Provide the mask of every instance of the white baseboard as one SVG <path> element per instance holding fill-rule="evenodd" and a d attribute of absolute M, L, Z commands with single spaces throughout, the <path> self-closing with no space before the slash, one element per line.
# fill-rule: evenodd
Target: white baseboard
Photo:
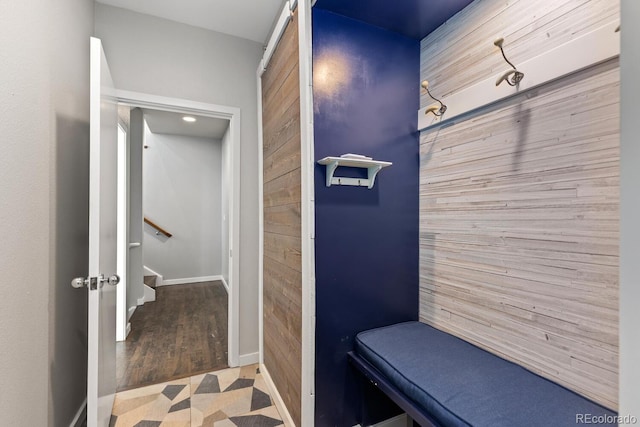
<path fill-rule="evenodd" d="M 86 418 L 87 401 L 86 397 L 78 410 L 71 423 L 70 422 L 70 427 L 81 427 Z"/>
<path fill-rule="evenodd" d="M 162 286 L 163 284 L 163 276 L 146 266 L 143 266 L 144 274 L 144 276 L 157 276 L 156 282 L 156 286 Z"/>
<path fill-rule="evenodd" d="M 225 288 L 227 292 L 228 295 L 229 293 L 229 286 L 227 282 L 224 278 L 225 277 L 221 277 L 220 281 L 221 280 L 223 284 L 223 285 Z"/>
<path fill-rule="evenodd" d="M 256 353 L 252 353 L 239 355 L 238 362 L 239 362 L 239 366 L 245 366 L 259 363 L 259 352 L 254 352 Z"/>
<path fill-rule="evenodd" d="M 128 308 L 127 319 L 128 320 L 130 320 L 135 311 L 137 307 L 135 306 Z"/>
<path fill-rule="evenodd" d="M 166 286 L 171 285 L 188 284 L 202 282 L 215 281 L 219 281 L 223 279 L 221 275 L 216 275 L 212 276 L 194 277 L 189 278 L 171 279 L 163 280 L 161 285 L 155 285 L 158 286 Z"/>
<path fill-rule="evenodd" d="M 131 323 L 129 322 L 127 322 L 125 333 L 125 341 L 131 331 Z"/>
<path fill-rule="evenodd" d="M 286 407 L 283 400 L 274 383 L 265 365 L 260 363 L 260 371 L 264 379 L 270 394 L 279 413 L 282 417 L 285 427 L 296 427 L 289 412 Z"/>
<path fill-rule="evenodd" d="M 143 285 L 144 293 L 144 302 L 152 302 L 156 300 L 156 293 L 155 289 L 152 288 L 145 284 Z"/>
<path fill-rule="evenodd" d="M 139 306 L 144 305 L 145 301 L 144 295 L 142 298 L 138 298 L 137 301 L 137 305 Z"/>
<path fill-rule="evenodd" d="M 406 413 L 397 416 L 372 425 L 371 427 L 406 427 L 411 426 L 412 421 Z M 360 427 L 360 424 L 359 424 L 353 427 Z"/>

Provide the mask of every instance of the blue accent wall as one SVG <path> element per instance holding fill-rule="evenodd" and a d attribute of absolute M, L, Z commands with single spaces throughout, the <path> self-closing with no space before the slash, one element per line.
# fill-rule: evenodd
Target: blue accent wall
<path fill-rule="evenodd" d="M 325 167 L 317 164 L 315 169 L 316 259 L 316 427 L 352 426 L 360 421 L 373 422 L 395 415 L 397 410 L 386 398 L 366 389 L 368 403 L 361 406 L 359 377 L 348 365 L 346 353 L 353 349 L 354 337 L 360 331 L 418 318 L 418 234 L 419 146 L 417 128 L 417 111 L 419 107 L 419 41 L 314 7 L 313 14 L 314 115 L 315 159 L 351 153 L 362 154 L 394 163 L 379 173 L 374 188 L 342 186 L 325 187 Z M 338 168 L 337 175 L 351 173 Z"/>
<path fill-rule="evenodd" d="M 331 0 L 318 0 L 315 7 L 320 8 L 402 34 L 418 40 L 422 39 L 474 0 Z"/>

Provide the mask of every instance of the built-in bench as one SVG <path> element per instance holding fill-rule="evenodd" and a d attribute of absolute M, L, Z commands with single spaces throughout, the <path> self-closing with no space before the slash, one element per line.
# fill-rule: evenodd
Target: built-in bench
<path fill-rule="evenodd" d="M 434 426 L 521 427 L 532 426 L 559 427 L 593 423 L 593 421 L 605 421 L 596 425 L 616 426 L 617 414 L 585 398 L 518 365 L 503 359 L 465 341 L 420 322 L 407 322 L 359 333 L 356 338 L 355 351 L 349 354 L 349 360 L 357 368 L 376 386 L 386 394 L 412 418 L 423 427 Z"/>

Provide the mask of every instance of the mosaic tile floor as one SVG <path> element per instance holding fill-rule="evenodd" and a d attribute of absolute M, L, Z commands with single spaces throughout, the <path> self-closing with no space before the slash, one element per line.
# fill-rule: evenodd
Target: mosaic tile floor
<path fill-rule="evenodd" d="M 116 395 L 110 427 L 271 427 L 284 426 L 283 422 L 270 396 L 266 385 L 257 365 L 238 368 L 231 368 L 164 383 L 121 392 Z"/>

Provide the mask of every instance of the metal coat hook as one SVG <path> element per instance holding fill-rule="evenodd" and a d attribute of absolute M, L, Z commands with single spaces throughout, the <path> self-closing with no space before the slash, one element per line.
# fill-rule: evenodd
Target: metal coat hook
<path fill-rule="evenodd" d="M 440 100 L 436 98 L 430 93 L 429 88 L 429 81 L 425 80 L 421 82 L 421 87 L 425 89 L 427 93 L 433 100 L 437 101 L 441 105 L 432 105 L 428 107 L 425 111 L 425 115 L 430 112 L 434 114 L 435 116 L 439 117 L 443 115 L 447 110 L 447 106 L 443 104 Z"/>
<path fill-rule="evenodd" d="M 508 64 L 514 69 L 508 70 L 498 77 L 496 82 L 496 86 L 498 86 L 503 82 L 501 81 L 505 81 L 511 86 L 515 86 L 524 78 L 524 73 L 518 71 L 516 67 L 508 60 L 504 52 L 503 48 L 504 38 L 500 37 L 493 42 L 495 46 L 499 47 L 503 57 Z"/>

